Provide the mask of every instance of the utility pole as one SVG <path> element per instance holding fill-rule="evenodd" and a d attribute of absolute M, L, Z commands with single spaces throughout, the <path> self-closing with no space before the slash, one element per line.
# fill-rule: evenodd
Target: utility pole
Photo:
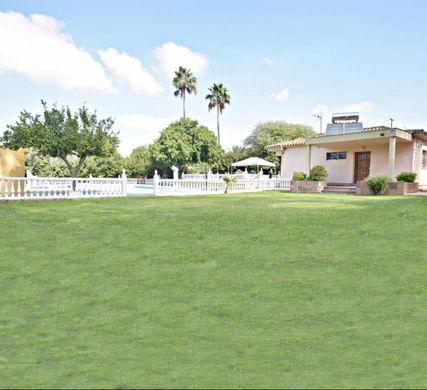
<path fill-rule="evenodd" d="M 393 125 L 394 119 L 393 118 L 389 118 L 391 126 L 390 125 L 391 129 L 393 129 Z"/>
<path fill-rule="evenodd" d="M 314 114 L 314 117 L 320 121 L 320 129 L 319 133 L 322 133 L 322 124 L 323 114 L 321 113 L 317 113 L 319 114 Z"/>

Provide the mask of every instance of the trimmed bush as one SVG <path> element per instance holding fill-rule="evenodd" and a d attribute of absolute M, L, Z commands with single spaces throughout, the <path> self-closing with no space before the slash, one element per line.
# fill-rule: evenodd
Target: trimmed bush
<path fill-rule="evenodd" d="M 295 171 L 293 175 L 292 180 L 297 181 L 302 181 L 306 179 L 306 174 L 304 172 L 296 171 Z"/>
<path fill-rule="evenodd" d="M 388 177 L 384 176 L 374 176 L 368 178 L 367 181 L 368 188 L 369 188 L 371 192 L 375 195 L 383 195 L 387 189 L 390 180 Z"/>
<path fill-rule="evenodd" d="M 401 172 L 397 177 L 397 181 L 412 183 L 415 182 L 416 178 L 416 173 L 410 172 Z"/>
<path fill-rule="evenodd" d="M 324 181 L 329 176 L 325 167 L 321 165 L 315 165 L 310 171 L 310 175 L 308 179 L 308 180 L 315 181 Z"/>

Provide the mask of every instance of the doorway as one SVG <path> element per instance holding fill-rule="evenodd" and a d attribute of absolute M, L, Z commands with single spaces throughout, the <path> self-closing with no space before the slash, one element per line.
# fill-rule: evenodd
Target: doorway
<path fill-rule="evenodd" d="M 354 182 L 357 183 L 357 181 L 361 181 L 368 177 L 370 173 L 371 152 L 356 152 L 355 154 L 354 177 Z"/>

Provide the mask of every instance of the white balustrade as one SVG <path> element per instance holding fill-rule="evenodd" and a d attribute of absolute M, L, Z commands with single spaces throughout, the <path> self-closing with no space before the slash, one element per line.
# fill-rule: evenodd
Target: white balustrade
<path fill-rule="evenodd" d="M 0 200 L 48 199 L 87 198 L 116 197 L 127 197 L 127 186 L 129 182 L 130 188 L 137 184 L 127 178 L 124 172 L 120 178 L 78 178 L 6 177 L 0 177 Z M 222 179 L 197 180 L 185 180 L 161 179 L 157 173 L 148 183 L 152 183 L 152 194 L 159 196 L 214 194 L 224 193 L 227 185 Z M 290 180 L 273 178 L 271 179 L 245 180 L 237 180 L 228 184 L 228 192 L 251 192 L 271 190 L 290 191 Z"/>
<path fill-rule="evenodd" d="M 183 173 L 182 176 L 182 180 L 206 180 L 206 175 L 208 180 L 221 180 L 226 176 L 235 177 L 237 181 L 238 180 L 248 180 L 261 178 L 262 179 L 266 179 L 270 176 L 266 175 L 254 174 L 249 174 L 244 172 L 240 174 L 220 174 L 216 173 L 198 174 L 187 174 Z"/>
<path fill-rule="evenodd" d="M 222 180 L 199 180 L 201 179 L 191 180 L 186 179 L 184 180 L 162 179 L 154 177 L 154 192 L 155 196 L 173 195 L 209 194 L 224 193 L 227 184 Z M 237 181 L 228 184 L 228 192 L 252 192 L 269 190 L 290 191 L 290 180 L 284 179 L 273 179 L 268 179 Z"/>
<path fill-rule="evenodd" d="M 46 199 L 88 198 L 115 197 L 125 197 L 127 194 L 127 179 L 125 174 L 123 173 L 121 178 L 73 178 L 29 177 L 0 177 L 0 200 Z"/>

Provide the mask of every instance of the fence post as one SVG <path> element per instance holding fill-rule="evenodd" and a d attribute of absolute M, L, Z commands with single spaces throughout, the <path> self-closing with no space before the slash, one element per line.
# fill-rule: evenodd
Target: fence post
<path fill-rule="evenodd" d="M 122 182 L 122 195 L 126 197 L 127 195 L 127 176 L 124 168 L 121 176 Z"/>
<path fill-rule="evenodd" d="M 176 166 L 172 165 L 171 168 L 173 172 L 173 179 L 174 181 L 179 180 L 179 170 Z"/>
<path fill-rule="evenodd" d="M 154 196 L 158 196 L 159 194 L 159 177 L 158 172 L 159 171 L 155 170 L 154 177 L 153 176 L 154 182 Z"/>

